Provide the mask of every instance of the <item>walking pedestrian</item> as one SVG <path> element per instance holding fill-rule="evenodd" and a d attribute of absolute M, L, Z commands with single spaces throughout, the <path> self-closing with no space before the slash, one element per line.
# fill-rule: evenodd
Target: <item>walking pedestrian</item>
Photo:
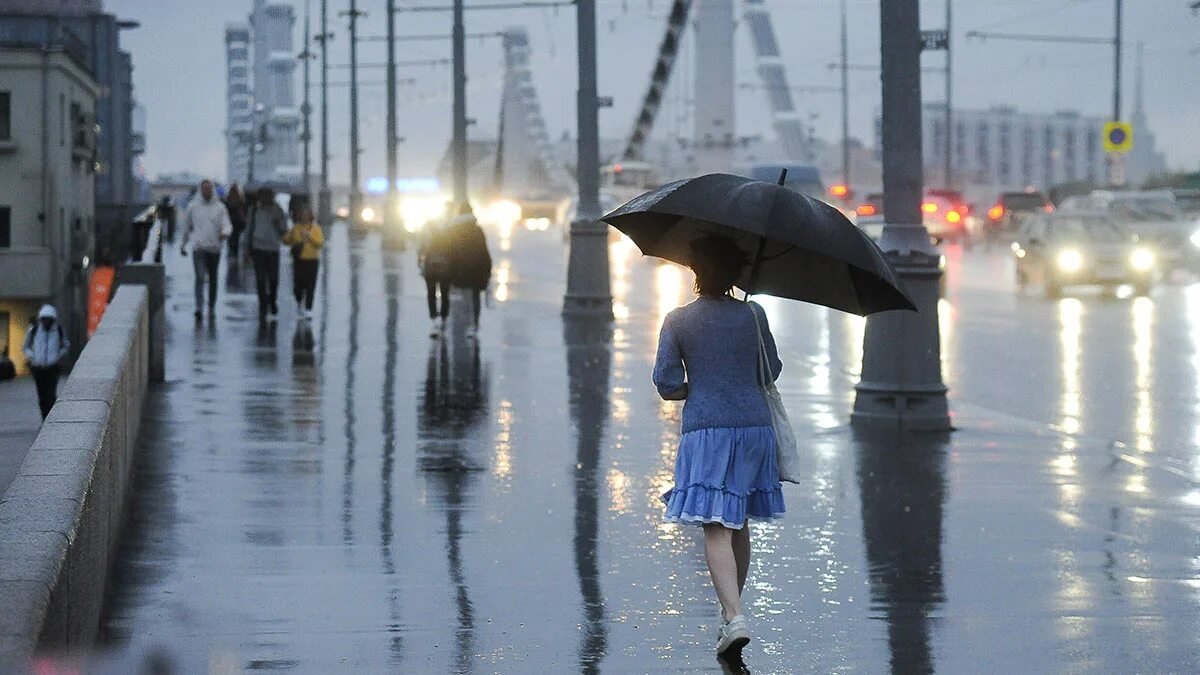
<path fill-rule="evenodd" d="M 275 201 L 273 191 L 264 187 L 255 192 L 257 198 L 248 211 L 246 238 L 246 249 L 253 261 L 259 305 L 259 321 L 266 321 L 269 315 L 273 320 L 278 314 L 277 296 L 279 279 L 280 247 L 281 238 L 288 231 L 286 214 Z"/>
<path fill-rule="evenodd" d="M 439 219 L 430 221 L 424 229 L 418 251 L 418 265 L 426 284 L 428 309 L 430 318 L 433 323 L 431 337 L 438 337 L 442 334 L 450 309 L 450 275 L 451 245 L 447 235 L 448 225 Z"/>
<path fill-rule="evenodd" d="M 46 418 L 56 401 L 61 362 L 68 356 L 70 348 L 70 343 L 57 319 L 56 309 L 52 305 L 46 304 L 40 308 L 36 322 L 28 328 L 24 342 L 23 351 L 35 382 L 42 418 Z"/>
<path fill-rule="evenodd" d="M 474 337 L 478 330 L 481 308 L 481 297 L 490 282 L 492 263 L 485 236 L 469 204 L 464 203 L 460 206 L 458 215 L 450 220 L 447 236 L 450 243 L 451 259 L 450 263 L 451 279 L 453 285 L 466 290 L 470 295 L 473 314 L 472 324 L 467 330 L 467 337 Z"/>
<path fill-rule="evenodd" d="M 237 182 L 230 184 L 224 202 L 229 214 L 232 227 L 232 234 L 228 241 L 229 261 L 236 261 L 239 254 L 240 240 L 244 232 L 246 221 L 246 200 Z"/>
<path fill-rule="evenodd" d="M 293 267 L 293 289 L 297 307 L 298 316 L 302 319 L 306 319 L 312 310 L 321 252 L 324 242 L 324 235 L 322 229 L 316 222 L 310 207 L 305 206 L 297 211 L 297 218 L 292 227 L 283 237 L 283 243 L 291 248 Z"/>
<path fill-rule="evenodd" d="M 716 650 L 723 659 L 737 659 L 750 638 L 740 599 L 750 565 L 751 545 L 748 519 L 776 519 L 785 513 L 777 461 L 777 450 L 771 415 L 760 381 L 761 369 L 765 363 L 773 381 L 783 368 L 764 311 L 756 303 L 737 301 L 730 292 L 747 260 L 732 240 L 716 234 L 694 241 L 691 250 L 691 267 L 695 274 L 696 300 L 667 314 L 662 326 L 652 380 L 665 400 L 685 400 L 673 487 L 663 495 L 666 521 L 702 525 L 709 573 L 723 612 Z M 760 350 L 759 333 L 764 347 Z"/>
<path fill-rule="evenodd" d="M 189 242 L 194 236 L 193 251 L 193 262 L 195 278 L 195 319 L 201 319 L 204 302 L 204 286 L 207 279 L 208 291 L 208 305 L 210 316 L 214 316 L 217 296 L 217 272 L 223 243 L 232 234 L 232 226 L 226 206 L 215 197 L 213 181 L 205 179 L 200 183 L 200 198 L 190 200 L 185 215 L 184 229 L 180 252 L 186 257 Z"/>

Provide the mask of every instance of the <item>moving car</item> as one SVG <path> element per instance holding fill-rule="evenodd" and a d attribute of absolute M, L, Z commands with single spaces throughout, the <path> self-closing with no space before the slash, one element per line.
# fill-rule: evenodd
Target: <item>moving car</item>
<path fill-rule="evenodd" d="M 1035 191 L 1025 191 L 1021 192 L 1002 192 L 993 206 L 987 210 L 986 231 L 988 237 L 994 239 L 1004 234 L 1011 234 L 1019 231 L 1023 222 L 1033 214 L 1053 212 L 1054 206 L 1043 193 Z"/>
<path fill-rule="evenodd" d="M 923 222 L 934 242 L 965 240 L 969 234 L 969 224 L 972 219 L 970 206 L 958 191 L 931 189 L 926 191 L 921 205 Z M 855 211 L 858 218 L 884 217 L 883 193 L 869 193 L 863 202 L 856 207 Z"/>
<path fill-rule="evenodd" d="M 1059 210 L 1097 212 L 1104 213 L 1143 242 L 1154 246 L 1160 253 L 1165 267 L 1171 269 L 1186 267 L 1196 270 L 1200 268 L 1200 226 L 1194 218 L 1187 217 L 1177 203 L 1173 194 L 1169 190 L 1132 191 L 1094 190 L 1091 194 L 1071 197 L 1064 201 Z"/>
<path fill-rule="evenodd" d="M 1146 295 L 1152 290 L 1157 270 L 1156 252 L 1104 213 L 1061 212 L 1031 216 L 1025 222 L 1012 248 L 1015 255 L 1018 287 L 1023 290 L 1033 283 L 1040 283 L 1047 298 L 1058 298 L 1067 286 L 1095 285 L 1112 288 L 1122 285 L 1132 285 L 1137 295 Z"/>

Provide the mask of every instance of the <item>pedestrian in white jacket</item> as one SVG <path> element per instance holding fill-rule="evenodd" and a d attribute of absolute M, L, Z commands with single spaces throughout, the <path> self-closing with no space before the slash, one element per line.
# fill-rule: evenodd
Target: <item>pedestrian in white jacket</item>
<path fill-rule="evenodd" d="M 214 184 L 206 179 L 200 183 L 200 195 L 190 202 L 185 213 L 181 253 L 186 256 L 189 241 L 193 242 L 193 262 L 195 278 L 195 317 L 199 320 L 202 316 L 205 280 L 208 286 L 208 304 L 210 316 L 214 315 L 217 295 L 217 278 L 220 256 L 224 241 L 230 237 L 233 228 L 226 205 L 214 196 Z"/>
<path fill-rule="evenodd" d="M 46 304 L 41 307 L 37 321 L 27 330 L 23 350 L 36 385 L 40 407 L 43 419 L 47 416 L 56 401 L 61 362 L 66 358 L 70 350 L 70 344 L 57 320 L 57 313 L 52 305 Z"/>

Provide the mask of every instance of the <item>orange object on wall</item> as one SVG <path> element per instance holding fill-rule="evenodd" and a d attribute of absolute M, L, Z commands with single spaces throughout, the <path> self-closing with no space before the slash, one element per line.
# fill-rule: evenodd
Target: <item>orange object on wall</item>
<path fill-rule="evenodd" d="M 88 338 L 92 337 L 97 330 L 110 299 L 115 272 L 115 268 L 111 266 L 98 266 L 92 272 L 89 287 L 88 312 Z"/>

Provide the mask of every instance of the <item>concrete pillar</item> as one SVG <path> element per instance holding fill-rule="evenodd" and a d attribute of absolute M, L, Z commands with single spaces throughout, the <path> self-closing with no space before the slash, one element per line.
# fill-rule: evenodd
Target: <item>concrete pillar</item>
<path fill-rule="evenodd" d="M 146 286 L 149 294 L 149 357 L 148 361 L 149 377 L 150 382 L 163 382 L 165 378 L 165 271 L 163 264 L 147 263 L 130 263 L 118 267 L 116 278 L 116 287 L 126 284 L 138 284 Z"/>

